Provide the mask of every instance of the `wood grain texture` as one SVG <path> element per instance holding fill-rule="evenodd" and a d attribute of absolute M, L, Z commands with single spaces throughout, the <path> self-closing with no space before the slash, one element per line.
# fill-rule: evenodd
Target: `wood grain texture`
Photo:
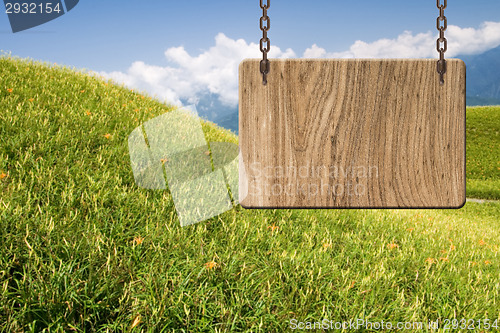
<path fill-rule="evenodd" d="M 262 85 L 258 59 L 247 59 L 240 64 L 239 78 L 240 194 L 240 203 L 247 208 L 459 208 L 465 204 L 465 64 L 459 59 L 448 59 L 444 85 L 440 86 L 435 59 L 306 59 L 272 60 L 267 86 Z"/>

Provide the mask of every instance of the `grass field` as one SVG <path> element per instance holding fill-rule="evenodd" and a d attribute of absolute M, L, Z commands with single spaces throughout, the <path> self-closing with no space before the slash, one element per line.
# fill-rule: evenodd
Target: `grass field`
<path fill-rule="evenodd" d="M 130 132 L 145 121 L 166 112 L 171 108 L 138 93 L 68 69 L 2 57 L 0 61 L 0 221 L 0 330 L 5 332 L 34 331 L 88 331 L 279 332 L 287 331 L 290 320 L 306 321 L 364 319 L 372 321 L 420 321 L 453 319 L 500 320 L 500 206 L 498 202 L 468 203 L 460 210 L 246 210 L 239 207 L 201 223 L 181 229 L 169 191 L 140 190 L 135 184 L 129 163 L 127 139 Z M 468 197 L 499 199 L 500 106 L 467 109 L 467 157 Z M 209 141 L 237 142 L 236 136 L 207 122 L 202 126 Z"/>
<path fill-rule="evenodd" d="M 467 194 L 471 197 L 500 200 L 500 107 L 477 107 L 475 108 L 469 108 L 467 112 Z"/>

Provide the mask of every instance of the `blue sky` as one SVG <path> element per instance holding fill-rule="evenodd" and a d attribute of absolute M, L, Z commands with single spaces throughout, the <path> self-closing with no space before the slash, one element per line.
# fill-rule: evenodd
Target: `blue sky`
<path fill-rule="evenodd" d="M 43 25 L 24 32 L 12 34 L 6 13 L 0 13 L 0 49 L 21 57 L 28 57 L 92 70 L 130 86 L 170 100 L 195 103 L 207 94 L 216 96 L 222 104 L 234 108 L 237 100 L 237 64 L 245 57 L 259 57 L 257 44 L 260 38 L 259 19 L 262 12 L 258 0 L 217 1 L 197 0 L 90 1 L 80 0 L 79 5 L 62 17 Z M 271 19 L 270 35 L 274 57 L 437 57 L 434 41 L 437 37 L 436 20 L 439 13 L 434 0 L 422 1 L 369 0 L 347 1 L 320 0 L 314 1 L 272 0 L 269 12 Z M 500 44 L 500 0 L 450 0 L 446 12 L 448 18 L 449 56 L 465 53 L 481 53 Z M 485 26 L 485 22 L 496 23 Z"/>
<path fill-rule="evenodd" d="M 261 11 L 257 0 L 220 0 L 216 1 L 196 0 L 175 1 L 163 0 L 129 1 L 111 1 L 81 0 L 76 8 L 63 17 L 28 31 L 11 34 L 6 14 L 0 15 L 0 49 L 12 51 L 14 55 L 25 56 L 101 71 L 123 70 L 136 60 L 160 65 L 165 62 L 163 53 L 167 48 L 182 45 L 192 55 L 212 46 L 215 35 L 221 31 L 234 40 L 242 38 L 249 42 L 259 40 L 258 19 Z M 438 14 L 435 1 L 397 1 L 393 0 L 379 1 L 368 0 L 346 1 L 319 0 L 315 1 L 273 0 L 269 11 L 272 24 L 270 34 L 272 43 L 283 48 L 291 48 L 299 54 L 315 43 L 331 52 L 345 50 L 356 40 L 360 39 L 368 42 L 383 38 L 394 38 L 407 29 L 415 33 L 435 30 L 435 19 Z M 466 27 L 476 27 L 484 21 L 500 21 L 500 0 L 450 0 L 446 12 L 450 24 Z"/>

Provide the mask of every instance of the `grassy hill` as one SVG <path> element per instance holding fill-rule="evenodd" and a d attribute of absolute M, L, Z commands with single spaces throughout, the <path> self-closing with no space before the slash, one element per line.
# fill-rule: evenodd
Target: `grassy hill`
<path fill-rule="evenodd" d="M 500 200 L 500 106 L 497 107 L 482 107 L 468 108 L 467 114 L 467 196 L 471 197 Z"/>
<path fill-rule="evenodd" d="M 145 190 L 136 187 L 129 165 L 127 137 L 134 128 L 172 108 L 138 93 L 68 69 L 3 57 L 0 61 L 0 238 L 0 331 L 126 331 L 182 329 L 187 332 L 246 331 L 281 332 L 287 329 L 290 320 L 306 321 L 364 319 L 371 321 L 419 321 L 470 318 L 500 320 L 499 247 L 500 203 L 468 203 L 460 210 L 246 210 L 238 207 L 210 220 L 181 229 L 169 192 Z M 499 199 L 499 108 L 473 108 L 468 110 L 468 194 L 484 198 Z M 209 141 L 237 142 L 236 135 L 205 122 L 203 128 Z"/>

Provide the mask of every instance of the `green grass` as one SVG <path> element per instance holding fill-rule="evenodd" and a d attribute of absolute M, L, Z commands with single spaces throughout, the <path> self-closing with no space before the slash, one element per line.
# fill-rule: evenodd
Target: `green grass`
<path fill-rule="evenodd" d="M 467 109 L 467 195 L 471 197 L 479 198 L 500 200 L 500 107 L 476 107 Z"/>
<path fill-rule="evenodd" d="M 283 332 L 291 319 L 318 321 L 327 318 L 338 321 L 361 318 L 373 321 L 423 321 L 449 318 L 500 319 L 499 203 L 469 203 L 461 210 L 247 210 L 238 207 L 210 220 L 184 228 L 180 227 L 169 191 L 144 190 L 135 186 L 128 159 L 127 137 L 130 132 L 145 121 L 168 111 L 170 107 L 122 87 L 63 68 L 7 58 L 0 60 L 0 175 L 0 238 L 0 330 L 5 331 L 170 331 L 199 332 L 246 331 Z M 468 113 L 468 185 L 483 197 L 498 198 L 498 142 L 498 109 L 469 108 Z M 205 121 L 203 125 L 208 141 L 238 142 L 236 136 Z M 473 165 L 478 160 L 485 166 Z M 205 264 L 216 262 L 213 268 Z"/>

